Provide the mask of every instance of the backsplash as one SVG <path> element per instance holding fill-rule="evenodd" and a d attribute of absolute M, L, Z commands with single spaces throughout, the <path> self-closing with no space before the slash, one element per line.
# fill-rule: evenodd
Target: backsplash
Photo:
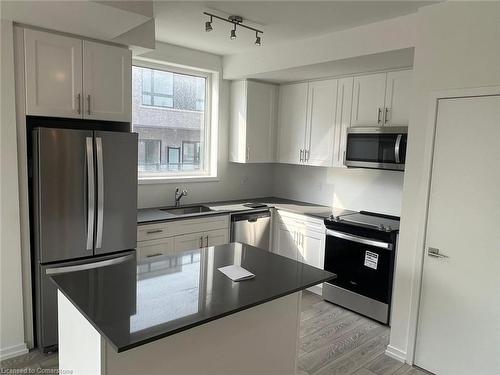
<path fill-rule="evenodd" d="M 400 172 L 377 170 L 317 167 L 277 164 L 274 167 L 273 194 L 274 196 L 347 209 L 372 211 L 400 216 L 401 210 L 401 202 L 404 174 Z"/>

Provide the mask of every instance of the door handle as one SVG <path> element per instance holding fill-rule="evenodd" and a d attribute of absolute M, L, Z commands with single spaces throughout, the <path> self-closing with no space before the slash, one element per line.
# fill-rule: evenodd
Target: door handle
<path fill-rule="evenodd" d="M 303 162 L 303 149 L 300 149 L 300 162 Z"/>
<path fill-rule="evenodd" d="M 377 121 L 379 125 L 381 122 L 382 109 L 379 106 L 378 110 Z"/>
<path fill-rule="evenodd" d="M 97 173 L 97 216 L 96 249 L 97 249 L 102 247 L 103 229 L 104 200 L 104 186 L 103 159 L 103 155 L 102 140 L 99 136 L 95 138 L 96 144 Z"/>
<path fill-rule="evenodd" d="M 81 93 L 77 94 L 77 105 L 78 103 L 77 112 L 79 114 L 81 114 Z"/>
<path fill-rule="evenodd" d="M 436 248 L 429 247 L 428 250 L 428 256 L 430 256 L 436 258 L 448 258 L 450 257 L 444 254 L 440 253 L 440 250 Z"/>
<path fill-rule="evenodd" d="M 210 246 L 209 245 L 209 237 L 210 236 L 206 235 L 206 247 Z"/>
<path fill-rule="evenodd" d="M 389 113 L 390 109 L 386 107 L 385 110 L 384 120 L 384 124 L 387 124 L 389 117 Z"/>
<path fill-rule="evenodd" d="M 86 152 L 87 174 L 87 239 L 86 250 L 93 250 L 94 223 L 95 217 L 95 180 L 94 171 L 93 148 L 93 137 L 86 137 Z"/>
<path fill-rule="evenodd" d="M 310 154 L 310 151 L 308 150 L 304 150 L 304 162 L 308 162 Z"/>
<path fill-rule="evenodd" d="M 200 248 L 204 247 L 203 246 L 203 236 L 200 236 Z"/>
<path fill-rule="evenodd" d="M 91 96 L 89 95 L 87 95 L 87 104 L 88 102 L 87 111 L 88 115 L 92 114 L 91 113 Z"/>

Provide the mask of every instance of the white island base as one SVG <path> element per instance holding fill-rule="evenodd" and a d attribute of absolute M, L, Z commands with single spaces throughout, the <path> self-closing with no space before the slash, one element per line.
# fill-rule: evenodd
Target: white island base
<path fill-rule="evenodd" d="M 297 363 L 300 315 L 301 291 L 213 321 L 123 352 L 118 353 L 59 290 L 58 292 L 59 356 L 59 369 L 65 373 L 70 370 L 73 375 L 85 374 L 122 375 L 130 374 L 167 375 L 276 375 L 280 374 L 289 375 L 297 373 Z"/>

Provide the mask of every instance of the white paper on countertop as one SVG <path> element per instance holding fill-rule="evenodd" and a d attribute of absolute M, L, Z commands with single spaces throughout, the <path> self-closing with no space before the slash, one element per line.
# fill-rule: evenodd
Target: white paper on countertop
<path fill-rule="evenodd" d="M 218 269 L 218 270 L 234 281 L 241 281 L 250 279 L 255 277 L 255 275 L 247 270 L 237 265 L 231 265 L 219 268 Z"/>

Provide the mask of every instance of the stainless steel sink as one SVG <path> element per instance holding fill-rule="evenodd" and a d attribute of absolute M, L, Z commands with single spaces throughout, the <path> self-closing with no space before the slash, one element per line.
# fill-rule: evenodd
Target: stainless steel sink
<path fill-rule="evenodd" d="M 189 214 L 193 214 L 207 212 L 212 211 L 209 207 L 201 205 L 198 205 L 194 206 L 188 206 L 162 209 L 160 210 L 170 214 L 178 216 Z"/>

